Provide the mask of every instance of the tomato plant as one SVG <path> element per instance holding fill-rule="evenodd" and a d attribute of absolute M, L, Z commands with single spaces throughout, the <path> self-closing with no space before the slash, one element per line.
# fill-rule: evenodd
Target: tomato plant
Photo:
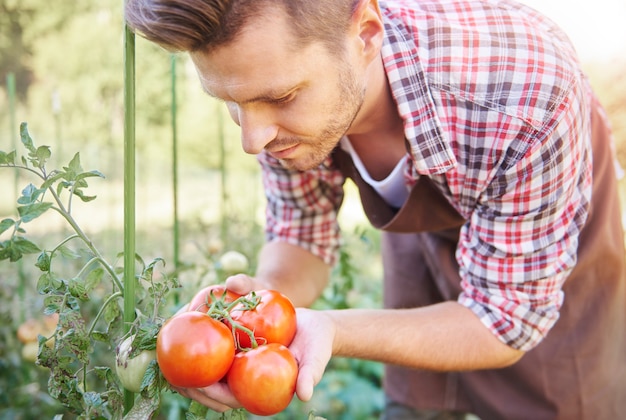
<path fill-rule="evenodd" d="M 294 395 L 298 371 L 296 360 L 288 348 L 279 343 L 271 343 L 266 345 L 262 345 L 252 350 L 239 352 L 235 356 L 231 367 L 227 375 L 227 382 L 233 394 L 246 410 L 253 414 L 264 416 L 272 415 L 284 410 L 290 403 Z"/>
<path fill-rule="evenodd" d="M 254 334 L 258 345 L 273 343 L 278 343 L 287 346 L 291 343 L 296 332 L 296 314 L 294 306 L 286 296 L 276 290 L 260 290 L 245 296 L 251 300 L 260 299 L 259 303 L 253 308 L 248 308 L 246 302 L 242 302 L 231 309 L 230 314 L 232 321 L 250 329 Z M 242 348 L 249 348 L 253 347 L 250 336 L 240 329 L 235 329 L 237 344 Z"/>
<path fill-rule="evenodd" d="M 210 305 L 217 300 L 221 300 L 224 304 L 233 303 L 240 295 L 232 291 L 228 290 L 222 285 L 211 285 L 202 289 L 194 295 L 189 304 L 188 309 L 191 311 L 197 311 L 205 313 L 209 311 L 209 305 Z"/>
<path fill-rule="evenodd" d="M 164 377 L 171 385 L 183 387 L 206 387 L 218 381 L 224 377 L 232 363 L 235 352 L 235 347 L 232 333 L 226 325 L 205 314 L 195 311 L 188 311 L 175 316 L 164 323 L 157 336 L 156 348 L 158 365 Z"/>

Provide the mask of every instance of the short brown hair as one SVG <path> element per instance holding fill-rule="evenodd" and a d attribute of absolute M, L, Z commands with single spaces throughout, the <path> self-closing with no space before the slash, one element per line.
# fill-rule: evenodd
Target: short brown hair
<path fill-rule="evenodd" d="M 333 53 L 341 49 L 341 39 L 349 27 L 350 19 L 359 0 L 127 0 L 125 11 L 128 26 L 141 36 L 173 52 L 207 50 L 227 43 L 235 39 L 250 18 L 261 13 L 264 8 L 274 6 L 281 7 L 291 19 L 293 30 L 297 40 L 304 45 L 314 41 L 322 41 Z"/>

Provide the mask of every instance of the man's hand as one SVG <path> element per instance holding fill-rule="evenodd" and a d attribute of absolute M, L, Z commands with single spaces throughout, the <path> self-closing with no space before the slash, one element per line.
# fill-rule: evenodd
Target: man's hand
<path fill-rule="evenodd" d="M 298 363 L 299 372 L 296 387 L 296 392 L 299 399 L 303 401 L 309 401 L 312 397 L 314 388 L 322 378 L 325 369 L 332 355 L 334 337 L 336 329 L 333 320 L 325 312 L 301 308 L 297 308 L 297 331 L 290 348 Z"/>
<path fill-rule="evenodd" d="M 301 308 L 297 308 L 297 330 L 295 338 L 289 348 L 297 360 L 299 372 L 296 387 L 296 393 L 298 398 L 303 401 L 308 401 L 312 398 L 314 387 L 318 384 L 331 357 L 335 328 L 333 321 L 325 312 Z M 218 412 L 222 412 L 235 408 L 240 408 L 241 404 L 236 400 L 225 381 L 221 381 L 208 387 L 202 388 L 182 388 L 174 387 L 175 390 L 185 397 L 190 398 Z"/>
<path fill-rule="evenodd" d="M 171 387 L 185 397 L 192 399 L 209 408 L 217 412 L 224 412 L 236 408 L 241 408 L 241 406 L 232 394 L 227 384 L 221 381 L 208 387 L 202 388 L 187 388 Z"/>

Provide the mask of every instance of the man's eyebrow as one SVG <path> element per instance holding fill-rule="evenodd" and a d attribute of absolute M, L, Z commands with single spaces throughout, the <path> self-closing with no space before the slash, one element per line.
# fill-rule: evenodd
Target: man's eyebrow
<path fill-rule="evenodd" d="M 275 102 L 280 99 L 288 95 L 296 89 L 296 86 L 288 88 L 279 90 L 272 89 L 262 93 L 254 97 L 247 99 L 243 101 L 234 101 L 241 105 L 257 102 Z M 202 84 L 202 90 L 209 96 L 217 100 L 224 102 L 225 98 L 221 98 L 210 91 Z"/>

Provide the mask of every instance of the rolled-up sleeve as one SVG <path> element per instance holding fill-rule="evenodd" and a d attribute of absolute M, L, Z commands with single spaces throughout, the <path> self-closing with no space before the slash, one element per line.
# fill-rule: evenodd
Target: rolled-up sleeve
<path fill-rule="evenodd" d="M 514 348 L 526 351 L 540 343 L 558 319 L 563 299 L 562 285 L 575 265 L 579 238 L 587 216 L 591 192 L 592 174 L 590 136 L 588 117 L 581 114 L 586 107 L 577 102 L 573 94 L 548 123 L 535 131 L 533 140 L 526 151 L 495 175 L 481 195 L 470 218 L 461 231 L 457 254 L 463 289 L 458 301 L 472 310 L 489 329 L 505 343 Z"/>
<path fill-rule="evenodd" d="M 267 241 L 281 241 L 299 246 L 315 255 L 331 266 L 336 262 L 340 241 L 340 235 L 337 214 L 344 197 L 343 187 L 344 178 L 338 170 L 333 167 L 331 157 L 316 169 L 304 172 L 285 169 L 276 159 L 262 152 L 258 157 L 262 170 L 263 183 L 267 201 L 265 233 Z"/>

